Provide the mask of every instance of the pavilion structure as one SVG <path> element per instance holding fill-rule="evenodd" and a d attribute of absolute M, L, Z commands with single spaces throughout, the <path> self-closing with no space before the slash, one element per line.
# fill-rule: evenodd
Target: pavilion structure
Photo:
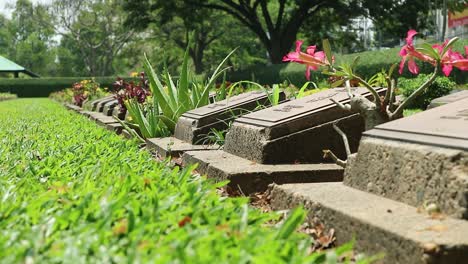
<path fill-rule="evenodd" d="M 31 77 L 40 77 L 39 75 L 33 72 L 32 72 L 25 68 L 19 65 L 12 61 L 11 61 L 4 57 L 0 56 L 0 73 L 13 73 L 14 77 L 18 78 L 20 73 L 26 74 L 27 75 Z"/>

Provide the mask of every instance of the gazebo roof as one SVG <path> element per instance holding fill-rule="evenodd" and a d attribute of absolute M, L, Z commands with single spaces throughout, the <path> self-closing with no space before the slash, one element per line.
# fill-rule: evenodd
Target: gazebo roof
<path fill-rule="evenodd" d="M 0 56 L 0 72 L 24 73 L 32 77 L 38 77 L 40 76 L 35 73 L 34 73 L 19 65 L 14 62 L 9 60 L 6 58 L 2 56 Z"/>

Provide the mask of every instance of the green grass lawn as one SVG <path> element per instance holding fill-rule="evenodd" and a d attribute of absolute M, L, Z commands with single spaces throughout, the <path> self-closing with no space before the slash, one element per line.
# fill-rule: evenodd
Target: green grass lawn
<path fill-rule="evenodd" d="M 280 226 L 270 227 L 267 223 L 277 217 L 249 207 L 247 198 L 226 198 L 218 195 L 217 186 L 203 178 L 192 176 L 189 170 L 178 171 L 154 160 L 148 151 L 139 148 L 137 142 L 126 140 L 95 125 L 83 117 L 68 111 L 60 105 L 48 99 L 18 99 L 0 103 L 0 230 L 0 263 L 118 263 L 122 262 L 193 263 L 322 263 L 325 253 L 310 255 L 309 250 L 312 242 L 309 236 L 294 231 L 304 220 L 304 211 L 298 210 Z M 328 252 L 329 257 L 336 258 L 335 252 Z"/>

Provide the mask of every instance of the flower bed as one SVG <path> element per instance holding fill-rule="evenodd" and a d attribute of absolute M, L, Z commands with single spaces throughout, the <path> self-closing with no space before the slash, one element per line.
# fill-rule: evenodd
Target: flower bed
<path fill-rule="evenodd" d="M 0 101 L 3 101 L 12 99 L 16 99 L 17 97 L 17 95 L 9 93 L 0 93 Z"/>
<path fill-rule="evenodd" d="M 157 163 L 148 152 L 140 149 L 136 141 L 127 141 L 92 124 L 86 119 L 66 110 L 60 105 L 47 99 L 22 99 L 0 103 L 0 148 L 0 225 L 0 259 L 6 263 L 81 262 L 97 263 L 108 262 L 169 262 L 232 263 L 255 262 L 322 263 L 327 256 L 334 258 L 346 248 L 338 249 L 334 252 L 310 254 L 311 239 L 306 235 L 293 232 L 304 220 L 304 212 L 296 209 L 283 224 L 274 227 L 265 225 L 277 217 L 248 207 L 247 198 L 232 198 L 220 197 L 217 193 L 217 185 L 206 180 L 192 175 L 190 170 L 171 169 L 163 163 Z"/>

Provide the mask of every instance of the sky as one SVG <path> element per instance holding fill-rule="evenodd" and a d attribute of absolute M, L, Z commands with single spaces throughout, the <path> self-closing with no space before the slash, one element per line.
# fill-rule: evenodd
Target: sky
<path fill-rule="evenodd" d="M 8 5 L 15 5 L 13 4 L 17 1 L 15 0 L 0 0 L 0 13 L 4 14 L 5 15 L 9 18 L 11 17 L 11 14 L 12 10 L 7 8 Z M 47 3 L 45 4 L 52 2 L 52 0 L 29 0 L 35 4 L 38 3 Z"/>

